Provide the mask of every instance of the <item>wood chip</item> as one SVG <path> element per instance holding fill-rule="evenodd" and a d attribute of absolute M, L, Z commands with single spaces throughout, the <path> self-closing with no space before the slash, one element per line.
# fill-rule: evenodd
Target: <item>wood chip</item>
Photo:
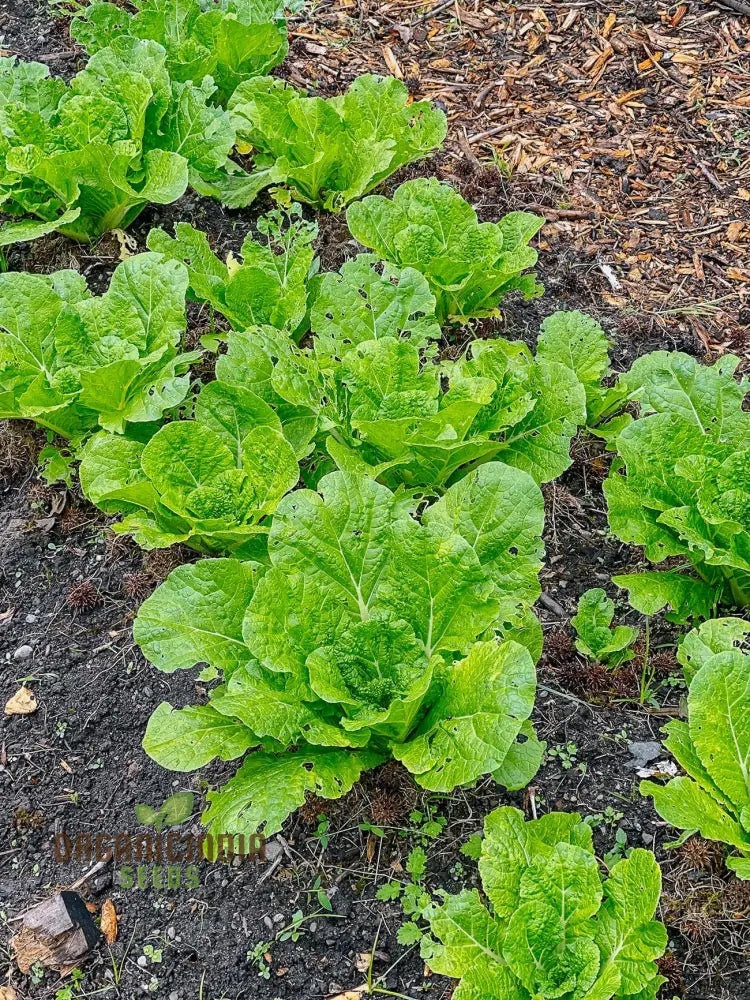
<path fill-rule="evenodd" d="M 384 59 L 389 72 L 398 79 L 403 79 L 403 74 L 400 66 L 390 46 L 388 45 L 384 45 L 382 50 Z"/>
<path fill-rule="evenodd" d="M 107 943 L 111 945 L 116 941 L 118 933 L 118 917 L 114 905 L 110 899 L 107 899 L 102 906 L 100 926 L 101 931 Z"/>
<path fill-rule="evenodd" d="M 32 691 L 24 685 L 6 702 L 4 710 L 5 714 L 10 716 L 15 715 L 30 715 L 37 711 L 38 704 Z"/>

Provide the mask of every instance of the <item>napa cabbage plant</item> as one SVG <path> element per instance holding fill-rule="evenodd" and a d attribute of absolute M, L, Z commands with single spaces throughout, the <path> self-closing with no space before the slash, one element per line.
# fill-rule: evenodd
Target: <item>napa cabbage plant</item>
<path fill-rule="evenodd" d="M 284 81 L 270 77 L 252 79 L 238 86 L 228 104 L 239 139 L 252 152 L 254 165 L 252 176 L 258 191 L 272 184 L 288 190 L 290 197 L 317 207 L 337 212 L 382 182 L 399 168 L 422 158 L 441 146 L 447 131 L 445 113 L 425 101 L 410 103 L 407 87 L 395 78 L 383 78 L 367 74 L 356 79 L 344 95 L 331 98 L 306 97 Z"/>
<path fill-rule="evenodd" d="M 188 274 L 182 265 L 152 252 L 131 257 L 116 267 L 107 292 L 93 297 L 83 276 L 69 269 L 46 276 L 23 272 L 0 274 L 0 418 L 26 418 L 70 441 L 76 447 L 98 427 L 120 435 L 126 428 L 160 420 L 165 412 L 183 402 L 189 386 L 188 367 L 201 353 L 180 351 L 186 325 L 185 298 Z"/>
<path fill-rule="evenodd" d="M 228 157 L 236 138 L 228 113 L 210 103 L 215 87 L 208 77 L 199 85 L 171 80 L 166 67 L 166 52 L 157 42 L 123 36 L 97 52 L 69 84 L 49 76 L 48 66 L 5 58 L 0 61 L 0 207 L 5 214 L 20 221 L 0 228 L 0 245 L 32 239 L 56 230 L 78 241 L 89 241 L 112 229 L 128 226 L 147 205 L 172 203 L 184 193 L 190 181 L 222 178 L 227 190 L 241 186 L 244 174 Z M 238 188 L 231 198 L 242 200 Z"/>
<path fill-rule="evenodd" d="M 561 311 L 551 314 L 542 323 L 537 345 L 537 356 L 564 364 L 572 370 L 585 388 L 587 414 L 586 423 L 588 429 L 604 420 L 613 397 L 603 386 L 603 381 L 612 375 L 609 357 L 610 342 L 599 323 L 593 318 L 577 310 Z M 618 407 L 621 402 L 621 395 L 617 393 Z"/>
<path fill-rule="evenodd" d="M 115 37 L 126 36 L 152 40 L 163 46 L 167 55 L 167 68 L 172 80 L 200 85 L 205 77 L 211 76 L 217 88 L 212 100 L 225 104 L 238 84 L 252 77 L 266 74 L 284 59 L 288 51 L 286 24 L 283 18 L 284 7 L 276 0 L 224 0 L 220 4 L 207 0 L 134 0 L 135 12 L 111 2 L 93 2 L 73 19 L 70 26 L 70 36 L 92 54 L 110 45 Z"/>
<path fill-rule="evenodd" d="M 502 297 L 517 289 L 527 298 L 539 296 L 543 290 L 532 273 L 525 273 L 536 264 L 538 253 L 528 244 L 544 223 L 543 218 L 526 212 L 511 212 L 497 223 L 480 223 L 474 209 L 452 187 L 433 178 L 421 178 L 402 184 L 391 199 L 376 194 L 352 205 L 347 212 L 347 225 L 357 241 L 397 267 L 413 267 L 425 276 L 436 299 L 436 315 L 439 322 L 462 321 L 472 318 L 497 315 Z"/>
<path fill-rule="evenodd" d="M 749 382 L 734 377 L 739 359 L 729 354 L 709 367 L 682 353 L 658 351 L 638 359 L 621 379 L 629 398 L 639 403 L 640 418 L 630 422 L 614 439 L 618 456 L 604 485 L 611 530 L 624 542 L 645 546 L 646 559 L 655 563 L 679 560 L 683 563 L 667 570 L 614 577 L 616 583 L 628 588 L 631 605 L 650 615 L 669 604 L 674 618 L 709 617 L 714 603 L 743 607 L 750 604 L 750 413 L 743 409 Z"/>
<path fill-rule="evenodd" d="M 368 277 L 372 262 L 356 261 L 341 280 L 326 282 L 310 313 L 317 336 L 304 347 L 268 328 L 231 336 L 227 355 L 221 358 L 217 369 L 223 379 L 250 388 L 280 410 L 286 408 L 298 421 L 307 413 L 308 431 L 317 442 L 318 468 L 325 469 L 323 447 L 338 466 L 367 471 L 394 487 L 398 484 L 442 488 L 473 465 L 496 458 L 529 472 L 540 483 L 556 478 L 570 465 L 570 440 L 586 417 L 585 389 L 573 371 L 561 363 L 537 357 L 522 343 L 500 339 L 472 341 L 455 361 L 436 362 L 424 348 L 440 330 L 426 311 L 433 301 L 425 284 L 421 286 L 417 311 L 410 290 L 420 286 L 413 271 L 391 272 L 391 280 Z M 351 321 L 329 301 L 357 274 L 351 298 L 358 297 L 360 323 L 354 310 Z M 372 303 L 375 294 L 383 296 L 380 306 Z M 389 300 L 394 308 L 380 309 Z"/>
<path fill-rule="evenodd" d="M 191 297 L 205 303 L 224 316 L 236 330 L 267 324 L 293 334 L 300 329 L 308 310 L 308 282 L 317 270 L 317 262 L 312 244 L 318 232 L 317 224 L 305 222 L 301 215 L 301 207 L 296 204 L 285 210 L 276 208 L 257 220 L 258 240 L 248 235 L 242 244 L 239 260 L 231 253 L 224 262 L 211 249 L 206 234 L 183 222 L 176 223 L 174 238 L 158 228 L 150 232 L 147 241 L 149 248 L 186 265 L 189 273 Z"/>
<path fill-rule="evenodd" d="M 448 896 L 429 913 L 432 937 L 422 941 L 422 954 L 433 971 L 462 980 L 453 995 L 454 1000 L 620 1000 L 654 1000 L 665 979 L 659 973 L 655 960 L 663 955 L 667 944 L 666 927 L 654 918 L 661 891 L 661 873 L 652 852 L 636 848 L 603 878 L 593 847 L 591 829 L 577 814 L 557 812 L 527 822 L 517 808 L 501 807 L 486 817 L 479 866 L 484 896 L 475 889 Z"/>
<path fill-rule="evenodd" d="M 336 471 L 322 479 L 318 492 L 298 489 L 278 504 L 268 536 L 268 562 L 215 559 L 177 568 L 141 607 L 133 632 L 147 659 L 166 673 L 204 662 L 222 677 L 205 704 L 176 709 L 164 701 L 151 716 L 144 740 L 145 751 L 165 768 L 192 772 L 214 758 L 236 760 L 250 750 L 233 778 L 209 795 L 203 822 L 216 833 L 274 833 L 310 792 L 333 799 L 348 791 L 363 771 L 395 757 L 423 788 L 445 792 L 490 773 L 509 789 L 523 787 L 538 769 L 543 749 L 528 721 L 535 695 L 535 660 L 541 648 L 541 632 L 529 607 L 539 593 L 543 499 L 527 473 L 493 462 L 471 473 L 416 519 L 413 500 L 366 477 Z"/>
<path fill-rule="evenodd" d="M 282 434 L 279 418 L 270 407 L 249 391 L 214 381 L 203 387 L 196 402 L 193 420 L 176 420 L 163 426 L 146 441 L 104 433 L 94 435 L 81 452 L 80 480 L 84 495 L 105 512 L 126 515 L 111 527 L 116 534 L 130 534 L 139 545 L 147 550 L 181 542 L 203 553 L 236 553 L 248 556 L 265 552 L 269 518 L 285 493 L 298 484 L 299 472 L 295 452 Z"/>
<path fill-rule="evenodd" d="M 640 785 L 641 794 L 652 796 L 658 814 L 675 828 L 685 831 L 678 844 L 697 832 L 707 839 L 721 842 L 738 852 L 727 858 L 726 865 L 742 879 L 750 880 L 750 661 L 746 643 L 750 630 L 750 622 L 735 617 L 709 621 L 687 635 L 678 653 L 689 682 L 687 701 L 688 721 L 674 720 L 663 729 L 668 734 L 664 744 L 686 773 L 663 785 L 644 780 Z"/>
<path fill-rule="evenodd" d="M 577 613 L 570 621 L 577 634 L 576 649 L 595 662 L 615 667 L 634 658 L 634 652 L 631 647 L 639 635 L 638 629 L 631 626 L 619 625 L 612 627 L 615 605 L 602 588 L 592 588 L 583 593 L 579 599 Z"/>

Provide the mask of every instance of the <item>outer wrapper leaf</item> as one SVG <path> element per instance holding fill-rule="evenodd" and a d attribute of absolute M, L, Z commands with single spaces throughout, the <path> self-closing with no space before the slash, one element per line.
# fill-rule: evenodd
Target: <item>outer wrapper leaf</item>
<path fill-rule="evenodd" d="M 180 669 L 188 669 L 199 663 L 207 663 L 223 671 L 231 671 L 251 660 L 251 655 L 242 638 L 242 626 L 244 615 L 257 583 L 259 566 L 233 559 L 209 559 L 176 568 L 165 582 L 141 605 L 134 627 L 134 638 L 147 658 L 159 669 L 167 673 Z"/>
<path fill-rule="evenodd" d="M 223 716 L 210 706 L 192 706 L 177 710 L 166 702 L 162 702 L 150 717 L 143 743 L 146 753 L 163 767 L 176 771 L 194 771 L 216 758 L 227 761 L 241 757 L 249 748 L 257 745 L 259 740 L 249 729 L 238 724 L 234 719 Z"/>
<path fill-rule="evenodd" d="M 379 765 L 384 758 L 368 750 L 357 751 L 302 747 L 296 753 L 276 754 L 259 752 L 249 755 L 235 776 L 218 791 L 208 793 L 209 804 L 202 817 L 209 830 L 224 833 L 251 835 L 259 832 L 267 837 L 280 830 L 285 819 L 304 802 L 307 791 L 325 798 L 339 798 L 351 789 L 363 771 Z"/>

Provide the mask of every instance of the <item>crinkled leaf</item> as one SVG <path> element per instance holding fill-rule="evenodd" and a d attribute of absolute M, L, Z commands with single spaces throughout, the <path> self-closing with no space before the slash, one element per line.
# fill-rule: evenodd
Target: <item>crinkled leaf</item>
<path fill-rule="evenodd" d="M 181 709 L 175 709 L 166 702 L 162 702 L 150 717 L 143 742 L 146 753 L 161 766 L 174 771 L 194 771 L 216 758 L 227 761 L 235 760 L 259 742 L 252 731 L 219 713 L 211 705 L 191 706 Z"/>
<path fill-rule="evenodd" d="M 446 131 L 446 120 L 443 113 L 426 102 L 409 103 L 407 87 L 396 79 L 365 75 L 356 79 L 344 95 L 327 100 L 302 96 L 282 80 L 266 77 L 248 81 L 239 85 L 229 102 L 239 138 L 256 149 L 256 167 L 260 173 L 269 167 L 276 168 L 276 178 L 290 189 L 292 196 L 320 208 L 338 211 L 351 201 L 362 196 L 400 167 L 423 157 L 442 144 Z"/>
<path fill-rule="evenodd" d="M 233 559 L 210 559 L 175 568 L 167 579 L 141 606 L 134 625 L 134 638 L 147 658 L 160 670 L 169 673 L 179 669 L 188 669 L 199 663 L 207 663 L 221 670 L 231 670 L 250 661 L 251 656 L 242 638 L 242 625 L 245 612 L 254 591 L 259 574 L 258 566 Z"/>
<path fill-rule="evenodd" d="M 515 643 L 484 642 L 475 644 L 466 659 L 455 664 L 447 675 L 444 690 L 421 727 L 422 733 L 406 743 L 392 746 L 393 753 L 415 776 L 419 784 L 434 791 L 445 791 L 473 781 L 481 775 L 500 767 L 533 707 L 535 684 L 534 664 L 527 650 Z"/>

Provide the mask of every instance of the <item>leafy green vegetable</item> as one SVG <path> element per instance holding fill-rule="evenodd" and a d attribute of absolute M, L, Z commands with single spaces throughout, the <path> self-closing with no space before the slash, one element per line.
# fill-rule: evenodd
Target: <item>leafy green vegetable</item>
<path fill-rule="evenodd" d="M 231 337 L 228 357 L 220 359 L 220 377 L 252 389 L 277 409 L 297 421 L 307 417 L 305 431 L 327 450 L 339 467 L 367 471 L 393 486 L 400 484 L 442 488 L 466 468 L 496 458 L 529 472 L 537 482 L 550 481 L 570 466 L 570 439 L 585 420 L 585 390 L 572 370 L 557 362 L 534 358 L 525 344 L 498 339 L 473 341 L 458 360 L 439 364 L 417 348 L 438 332 L 426 316 L 408 315 L 404 306 L 418 286 L 410 269 L 379 279 L 370 259 L 357 258 L 349 271 L 342 269 L 342 280 L 325 276 L 310 315 L 317 334 L 309 346 L 298 347 L 288 338 L 267 329 Z M 348 323 L 336 306 L 337 296 L 345 298 L 356 293 L 362 312 Z M 417 299 L 426 310 L 429 300 L 423 286 Z M 377 339 L 358 340 L 367 334 Z"/>
<path fill-rule="evenodd" d="M 107 513 L 125 513 L 124 520 L 111 526 L 115 532 L 129 534 L 146 550 L 182 542 L 201 552 L 250 554 L 264 551 L 269 518 L 285 493 L 298 484 L 299 472 L 294 451 L 283 435 L 279 418 L 265 402 L 249 391 L 217 381 L 205 385 L 196 402 L 194 420 L 175 421 L 162 427 L 147 442 L 103 433 L 94 436 L 83 449 L 80 470 L 81 487 L 88 498 Z"/>
<path fill-rule="evenodd" d="M 587 416 L 587 425 L 591 426 L 601 418 L 602 402 L 607 394 L 602 388 L 602 380 L 612 374 L 609 362 L 609 341 L 599 323 L 591 317 L 579 311 L 558 311 L 543 321 L 537 347 L 537 356 L 564 364 L 573 371 L 586 390 Z"/>
<path fill-rule="evenodd" d="M 454 1000 L 523 1000 L 604 1000 L 637 996 L 638 1000 L 654 1000 L 663 982 L 654 960 L 663 954 L 668 940 L 665 926 L 653 919 L 660 895 L 661 873 L 652 853 L 638 848 L 614 866 L 604 881 L 593 849 L 590 828 L 576 813 L 552 813 L 525 823 L 521 811 L 503 806 L 486 817 L 479 867 L 490 909 L 476 889 L 449 896 L 429 914 L 432 938 L 422 939 L 422 954 L 434 972 L 462 979 Z"/>
<path fill-rule="evenodd" d="M 149 203 L 168 204 L 180 198 L 190 181 L 217 180 L 240 184 L 242 171 L 227 158 L 235 143 L 235 131 L 226 112 L 210 103 L 215 87 L 208 76 L 200 85 L 169 80 L 165 51 L 157 42 L 122 36 L 97 52 L 69 84 L 49 76 L 48 66 L 0 59 L 0 207 L 9 217 L 29 217 L 0 229 L 0 244 L 33 239 L 55 230 L 81 241 L 91 240 L 111 229 L 128 226 Z"/>
<path fill-rule="evenodd" d="M 117 266 L 108 289 L 102 296 L 92 297 L 82 275 L 67 269 L 45 277 L 24 272 L 0 274 L 0 418 L 27 418 L 77 444 L 99 426 L 119 435 L 130 425 L 160 420 L 165 411 L 182 403 L 189 386 L 188 366 L 200 357 L 200 352 L 179 353 L 186 322 L 185 308 L 186 268 L 151 252 L 131 257 Z M 52 453 L 44 457 L 57 463 L 63 457 Z"/>
<path fill-rule="evenodd" d="M 689 686 L 696 672 L 711 657 L 716 654 L 736 649 L 748 649 L 748 636 L 750 636 L 750 621 L 738 618 L 729 617 L 712 619 L 702 623 L 687 634 L 678 648 L 677 658 L 682 666 L 686 681 Z"/>
<path fill-rule="evenodd" d="M 413 268 L 398 269 L 386 263 L 380 267 L 376 255 L 361 254 L 343 264 L 339 273 L 325 273 L 317 279 L 312 289 L 311 327 L 316 336 L 316 352 L 336 356 L 346 349 L 370 341 L 388 337 L 408 340 L 417 349 L 425 348 L 441 337 L 441 329 L 434 316 L 435 300 L 424 277 Z"/>
<path fill-rule="evenodd" d="M 737 646 L 750 632 L 750 623 L 740 619 L 727 618 L 706 624 L 690 633 L 681 647 L 680 658 L 685 665 L 689 686 L 687 701 L 688 722 L 672 721 L 664 729 L 668 736 L 664 743 L 688 776 L 674 778 L 663 786 L 647 780 L 641 783 L 641 793 L 653 797 L 656 810 L 670 824 L 687 832 L 680 842 L 696 831 L 706 838 L 723 842 L 738 850 L 742 857 L 730 857 L 726 864 L 742 878 L 750 877 L 750 655 Z"/>
<path fill-rule="evenodd" d="M 615 582 L 629 588 L 632 606 L 650 614 L 669 603 L 674 617 L 707 616 L 713 603 L 747 606 L 750 602 L 750 415 L 742 409 L 749 383 L 733 377 L 740 359 L 727 355 L 708 368 L 681 352 L 659 352 L 640 357 L 621 380 L 631 398 L 639 401 L 642 414 L 615 438 L 619 457 L 604 485 L 612 531 L 623 541 L 645 546 L 646 559 L 658 563 L 670 557 L 685 557 L 697 575 L 674 571 L 615 577 Z"/>
<path fill-rule="evenodd" d="M 328 99 L 304 96 L 284 81 L 270 77 L 252 79 L 239 85 L 228 104 L 239 138 L 254 150 L 254 178 L 258 190 L 272 184 L 288 188 L 292 198 L 332 211 L 338 211 L 382 182 L 399 168 L 422 158 L 441 146 L 446 134 L 446 119 L 443 112 L 424 101 L 410 104 L 407 87 L 396 79 L 365 75 L 356 79 L 344 95 Z"/>
<path fill-rule="evenodd" d="M 286 26 L 283 16 L 283 4 L 266 0 L 226 0 L 218 5 L 207 0 L 134 0 L 135 14 L 111 2 L 94 2 L 71 21 L 70 36 L 92 54 L 110 45 L 115 37 L 124 36 L 152 40 L 163 46 L 167 54 L 167 68 L 172 80 L 200 85 L 205 77 L 210 76 L 218 88 L 214 99 L 224 104 L 240 83 L 252 77 L 266 74 L 285 59 L 288 49 Z"/>
<path fill-rule="evenodd" d="M 434 179 L 421 178 L 401 184 L 392 200 L 381 196 L 371 196 L 351 206 L 347 212 L 347 223 L 352 234 L 361 244 L 374 250 L 377 255 L 397 266 L 415 268 L 425 276 L 436 299 L 436 317 L 441 322 L 496 315 L 502 298 L 512 290 L 520 290 L 526 298 L 537 297 L 544 290 L 536 283 L 534 274 L 522 274 L 536 263 L 538 254 L 527 244 L 545 222 L 541 217 L 522 212 L 511 212 L 498 223 L 479 223 L 476 212 L 453 188 Z"/>
<path fill-rule="evenodd" d="M 174 239 L 158 228 L 150 232 L 147 241 L 149 248 L 184 263 L 188 268 L 191 296 L 208 304 L 226 317 L 235 329 L 244 330 L 252 326 L 267 324 L 294 334 L 307 313 L 307 279 L 315 270 L 313 242 L 318 232 L 317 224 L 303 222 L 300 205 L 294 205 L 287 212 L 275 208 L 256 222 L 262 242 L 246 236 L 241 249 L 241 263 L 230 255 L 225 264 L 212 252 L 206 234 L 183 222 L 176 223 Z"/>
<path fill-rule="evenodd" d="M 634 651 L 630 648 L 639 635 L 638 629 L 630 626 L 619 625 L 612 629 L 611 624 L 614 616 L 615 604 L 600 587 L 587 590 L 579 599 L 577 614 L 570 620 L 577 633 L 576 648 L 583 654 L 596 662 L 615 667 L 634 658 Z"/>
<path fill-rule="evenodd" d="M 474 471 L 423 514 L 421 523 L 412 516 L 410 499 L 364 476 L 337 472 L 322 479 L 319 492 L 293 491 L 278 504 L 268 539 L 268 566 L 227 560 L 180 567 L 142 606 L 133 631 L 146 656 L 161 670 L 170 671 L 206 661 L 224 673 L 223 683 L 211 691 L 208 707 L 177 710 L 163 703 L 152 716 L 143 745 L 164 766 L 191 770 L 223 751 L 227 718 L 234 721 L 232 756 L 239 741 L 254 751 L 226 786 L 210 794 L 205 823 L 225 833 L 274 832 L 309 790 L 333 798 L 347 790 L 363 770 L 392 757 L 402 761 L 424 788 L 445 792 L 493 771 L 512 787 L 524 787 L 538 768 L 543 749 L 528 721 L 535 694 L 534 657 L 539 656 L 541 635 L 530 608 L 538 593 L 543 505 L 539 489 L 524 472 L 493 462 Z"/>

